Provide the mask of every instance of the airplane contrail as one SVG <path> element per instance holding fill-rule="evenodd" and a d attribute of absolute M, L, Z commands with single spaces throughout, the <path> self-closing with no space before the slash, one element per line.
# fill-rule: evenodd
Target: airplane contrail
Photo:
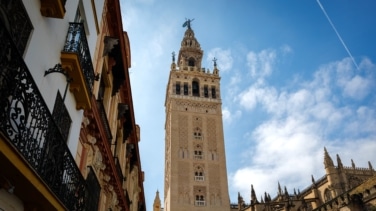
<path fill-rule="evenodd" d="M 319 5 L 324 14 L 332 27 L 335 32 L 337 36 L 341 42 L 343 46 L 352 60 L 356 68 L 359 70 L 359 68 L 355 60 L 345 43 L 335 27 L 330 18 L 326 12 L 324 8 L 320 2 L 321 1 L 317 0 L 317 2 Z"/>

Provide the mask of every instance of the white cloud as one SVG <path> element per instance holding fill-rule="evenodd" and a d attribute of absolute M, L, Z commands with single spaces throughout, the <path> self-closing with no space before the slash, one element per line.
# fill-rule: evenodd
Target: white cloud
<path fill-rule="evenodd" d="M 223 121 L 228 124 L 229 124 L 240 117 L 242 112 L 239 110 L 235 111 L 235 113 L 231 113 L 230 109 L 226 107 L 225 106 L 222 110 Z"/>
<path fill-rule="evenodd" d="M 240 93 L 238 97 L 240 101 L 240 105 L 249 110 L 250 110 L 254 109 L 257 105 L 259 103 L 268 105 L 269 103 L 271 104 L 276 100 L 277 96 L 276 90 L 272 87 L 267 87 L 262 80 L 257 81 L 257 82 L 241 93 Z"/>
<path fill-rule="evenodd" d="M 231 50 L 227 49 L 228 50 L 224 50 L 220 48 L 214 48 L 209 51 L 207 57 L 207 62 L 212 63 L 214 58 L 214 56 L 217 60 L 217 66 L 220 71 L 224 71 L 224 72 L 228 71 L 232 68 L 233 64 L 233 59 L 231 54 Z"/>
<path fill-rule="evenodd" d="M 294 52 L 293 51 L 293 50 L 290 46 L 285 44 L 286 45 L 281 46 L 280 49 L 283 55 L 284 54 L 285 55 L 286 54 Z"/>
<path fill-rule="evenodd" d="M 335 63 L 330 67 L 336 69 L 337 77 L 337 83 L 339 87 L 343 89 L 343 94 L 348 97 L 358 100 L 360 100 L 367 96 L 370 92 L 372 87 L 372 83 L 374 78 L 370 77 L 367 78 L 354 71 L 352 67 L 352 61 L 348 58 L 341 61 Z M 361 67 L 375 69 L 368 59 L 361 62 Z"/>
<path fill-rule="evenodd" d="M 351 97 L 355 99 L 362 99 L 369 93 L 371 85 L 372 82 L 370 80 L 357 75 L 358 76 L 355 76 L 350 80 L 343 84 L 344 88 L 344 94 Z"/>
<path fill-rule="evenodd" d="M 271 115 L 253 130 L 249 140 L 252 144 L 243 167 L 229 175 L 231 189 L 238 190 L 245 196 L 249 196 L 251 183 L 254 185 L 258 197 L 266 191 L 275 197 L 278 179 L 283 187 L 285 184 L 290 192 L 294 188 L 303 188 L 310 184 L 310 174 L 315 175 L 316 179 L 324 175 L 323 160 L 323 148 L 325 145 L 334 159 L 337 152 L 343 159 L 351 157 L 363 167 L 367 167 L 365 159 L 373 159 L 376 146 L 375 138 L 376 112 L 374 106 L 363 105 L 358 103 L 371 93 L 372 88 L 371 81 L 376 81 L 372 70 L 375 66 L 370 60 L 365 59 L 361 62 L 362 72 L 357 71 L 353 66 L 348 58 L 321 66 L 314 74 L 312 80 L 288 84 L 290 88 L 269 86 L 265 81 L 264 77 L 270 73 L 269 68 L 273 65 L 262 65 L 266 63 L 272 64 L 276 57 L 266 56 L 264 60 L 259 59 L 260 54 L 250 52 L 248 56 L 248 64 L 252 62 L 251 72 L 257 81 L 238 94 L 237 99 L 241 107 L 246 110 L 243 115 L 252 114 L 254 108 L 258 106 Z M 357 101 L 348 101 L 348 97 Z M 269 49 L 264 52 L 275 52 Z M 257 71 L 258 67 L 262 71 Z"/>
<path fill-rule="evenodd" d="M 258 53 L 252 52 L 252 51 L 247 54 L 247 64 L 250 69 L 250 73 L 252 77 L 252 78 L 269 76 L 272 72 L 273 70 L 273 66 L 275 62 L 276 56 L 276 51 L 272 49 L 265 49 Z"/>

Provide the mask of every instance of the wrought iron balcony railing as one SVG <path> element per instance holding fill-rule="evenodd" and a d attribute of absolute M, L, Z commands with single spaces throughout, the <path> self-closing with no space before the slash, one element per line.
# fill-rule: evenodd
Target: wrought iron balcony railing
<path fill-rule="evenodd" d="M 99 112 L 100 118 L 105 130 L 106 134 L 108 140 L 110 145 L 111 145 L 112 135 L 110 126 L 108 120 L 102 100 L 97 100 L 97 107 Z"/>
<path fill-rule="evenodd" d="M 86 37 L 85 30 L 83 23 L 75 23 L 71 22 L 69 25 L 68 31 L 64 48 L 62 52 L 69 52 L 78 54 L 78 56 L 81 68 L 85 77 L 85 82 L 91 96 L 91 91 L 93 87 L 95 76 L 88 44 Z"/>
<path fill-rule="evenodd" d="M 68 210 L 83 210 L 85 202 L 85 198 L 86 184 L 63 138 L 51 115 L 47 106 L 22 57 L 19 53 L 8 32 L 2 25 L 0 20 L 0 63 L 0 131 L 9 141 L 30 166 Z"/>
<path fill-rule="evenodd" d="M 94 84 L 94 80 L 97 79 L 94 74 L 93 66 L 87 41 L 85 33 L 85 29 L 83 23 L 70 23 L 68 30 L 65 44 L 63 49 L 61 53 L 61 65 L 64 70 L 68 75 L 70 79 L 70 90 L 74 95 L 76 102 L 76 109 L 91 109 L 92 104 L 91 103 L 92 89 Z"/>

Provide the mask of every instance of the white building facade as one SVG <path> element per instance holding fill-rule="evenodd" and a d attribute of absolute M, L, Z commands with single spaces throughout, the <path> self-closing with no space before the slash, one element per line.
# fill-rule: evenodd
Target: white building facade
<path fill-rule="evenodd" d="M 1 0 L 0 5 L 0 112 L 0 185 L 0 210 L 85 210 L 91 197 L 84 179 L 77 166 L 75 159 L 83 115 L 83 110 L 91 108 L 90 98 L 96 75 L 93 61 L 104 4 L 104 0 L 58 0 L 54 1 L 42 0 Z"/>

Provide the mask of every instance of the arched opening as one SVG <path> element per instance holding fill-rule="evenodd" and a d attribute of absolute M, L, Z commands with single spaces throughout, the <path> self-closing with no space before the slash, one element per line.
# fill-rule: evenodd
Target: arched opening
<path fill-rule="evenodd" d="M 192 57 L 191 56 L 188 60 L 188 66 L 192 66 L 191 67 L 195 66 L 195 59 Z"/>
<path fill-rule="evenodd" d="M 192 95 L 194 96 L 198 96 L 199 98 L 200 94 L 199 90 L 200 90 L 199 86 L 199 82 L 195 80 L 193 81 L 192 82 Z"/>
<path fill-rule="evenodd" d="M 329 189 L 325 189 L 324 194 L 324 196 L 325 202 L 329 201 L 333 198 L 332 197 L 331 193 Z"/>
<path fill-rule="evenodd" d="M 195 167 L 194 178 L 195 181 L 204 181 L 204 170 L 202 166 L 200 165 L 199 165 Z"/>

